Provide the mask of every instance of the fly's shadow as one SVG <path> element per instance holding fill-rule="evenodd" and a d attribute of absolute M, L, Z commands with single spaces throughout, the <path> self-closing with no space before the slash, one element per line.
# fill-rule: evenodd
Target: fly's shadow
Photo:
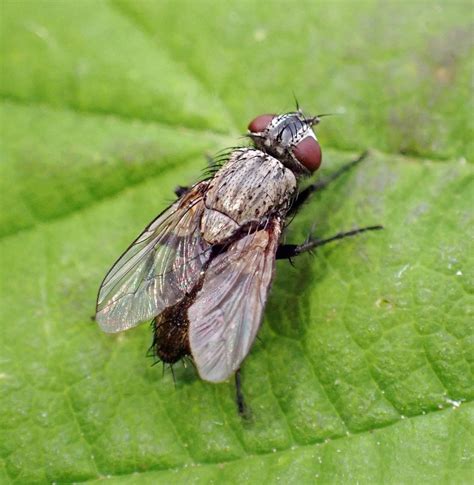
<path fill-rule="evenodd" d="M 364 152 L 361 156 L 348 163 L 343 164 L 340 169 L 315 182 L 302 191 L 304 203 L 311 195 L 314 203 L 299 212 L 297 219 L 291 219 L 290 224 L 284 234 L 285 241 L 305 239 L 305 242 L 299 246 L 311 245 L 311 241 L 319 240 L 324 248 L 316 247 L 308 251 L 310 254 L 277 262 L 276 277 L 271 291 L 266 309 L 265 320 L 269 327 L 278 335 L 293 339 L 303 339 L 307 327 L 311 322 L 310 315 L 315 314 L 311 310 L 314 305 L 314 293 L 312 289 L 320 284 L 327 276 L 329 269 L 328 257 L 335 251 L 341 250 L 340 244 L 333 244 L 334 241 L 351 237 L 363 232 L 382 229 L 382 226 L 371 226 L 341 233 L 327 239 L 323 239 L 328 235 L 332 235 L 324 221 L 332 220 L 332 213 L 340 200 L 345 200 L 340 191 L 346 190 L 349 182 L 346 178 L 351 176 L 347 173 L 353 170 L 357 170 L 357 166 L 368 157 L 368 152 Z M 323 221 L 320 226 L 315 225 L 315 221 Z M 265 329 L 260 335 L 265 341 Z M 331 184 L 331 190 L 324 190 Z M 324 252 L 324 257 L 317 256 Z"/>

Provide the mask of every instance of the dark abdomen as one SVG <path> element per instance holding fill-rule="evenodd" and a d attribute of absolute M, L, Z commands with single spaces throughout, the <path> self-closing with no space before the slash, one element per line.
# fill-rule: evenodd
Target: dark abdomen
<path fill-rule="evenodd" d="M 191 293 L 187 294 L 183 299 L 174 305 L 167 308 L 153 320 L 153 329 L 154 333 L 152 347 L 155 356 L 165 363 L 173 364 L 186 356 L 191 355 L 189 344 L 188 331 L 189 326 L 188 313 L 189 307 L 194 303 L 196 295 L 202 285 L 202 277 Z"/>
<path fill-rule="evenodd" d="M 154 333 L 152 346 L 154 353 L 162 362 L 173 364 L 190 353 L 188 337 L 188 328 L 189 322 L 187 318 L 187 309 L 189 305 L 183 306 L 187 297 L 182 301 L 168 308 L 153 320 L 153 329 Z"/>

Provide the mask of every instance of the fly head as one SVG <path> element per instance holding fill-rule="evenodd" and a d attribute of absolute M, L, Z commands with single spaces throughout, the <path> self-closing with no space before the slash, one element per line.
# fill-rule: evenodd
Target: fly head
<path fill-rule="evenodd" d="M 309 175 L 318 169 L 321 163 L 322 155 L 321 149 L 312 127 L 321 121 L 318 116 L 307 117 L 300 110 L 280 115 L 272 114 L 260 115 L 250 122 L 248 135 L 254 142 L 256 147 L 279 160 L 297 175 Z"/>

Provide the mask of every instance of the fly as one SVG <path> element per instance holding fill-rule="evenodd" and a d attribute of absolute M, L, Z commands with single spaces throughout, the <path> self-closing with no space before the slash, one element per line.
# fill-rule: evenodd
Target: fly
<path fill-rule="evenodd" d="M 152 348 L 156 356 L 165 363 L 171 364 L 190 356 L 202 380 L 215 383 L 224 381 L 236 374 L 238 412 L 244 413 L 239 370 L 257 335 L 273 277 L 276 259 L 288 259 L 338 239 L 381 228 L 377 225 L 340 233 L 327 239 L 310 239 L 301 245 L 281 244 L 280 239 L 289 219 L 313 192 L 320 190 L 363 159 L 364 155 L 346 165 L 327 179 L 312 184 L 303 190 L 298 190 L 301 181 L 319 169 L 322 158 L 321 148 L 313 129 L 323 115 L 308 117 L 299 109 L 282 115 L 266 114 L 257 117 L 248 125 L 248 135 L 254 146 L 232 149 L 212 175 L 190 187 L 177 188 L 177 200 L 160 214 L 138 237 L 112 267 L 101 284 L 97 300 L 96 319 L 103 331 L 113 333 L 129 329 L 142 322 L 152 320 L 154 333 Z"/>

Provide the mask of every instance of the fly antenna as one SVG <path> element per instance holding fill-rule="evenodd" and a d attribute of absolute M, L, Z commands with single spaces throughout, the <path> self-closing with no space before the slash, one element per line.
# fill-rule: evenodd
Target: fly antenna
<path fill-rule="evenodd" d="M 341 115 L 344 113 L 339 113 L 327 113 L 319 114 L 313 117 L 306 118 L 305 121 L 306 122 L 311 125 L 315 125 L 319 123 L 321 118 L 329 116 L 334 116 Z"/>
<path fill-rule="evenodd" d="M 334 113 L 329 113 L 319 114 L 315 116 L 318 118 L 329 116 L 334 116 L 341 115 L 345 114 L 340 112 L 336 112 Z"/>

